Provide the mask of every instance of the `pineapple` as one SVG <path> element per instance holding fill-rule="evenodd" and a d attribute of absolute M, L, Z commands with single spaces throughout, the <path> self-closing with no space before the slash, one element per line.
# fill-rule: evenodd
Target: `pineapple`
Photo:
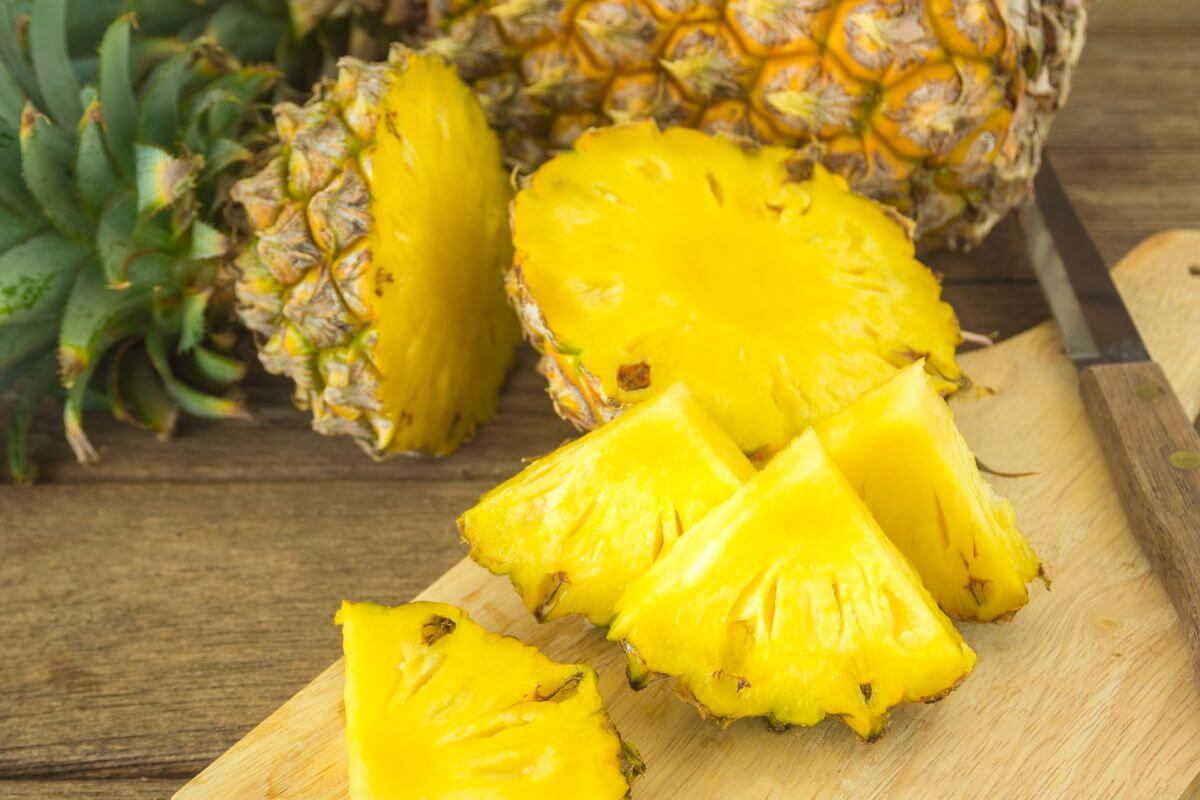
<path fill-rule="evenodd" d="M 952 309 L 941 300 L 937 278 L 915 258 L 908 227 L 893 210 L 849 191 L 843 179 L 781 147 L 744 148 L 727 139 L 679 127 L 660 132 L 651 122 L 598 129 L 579 138 L 573 151 L 559 156 L 539 169 L 515 200 L 513 212 L 515 259 L 505 284 L 533 345 L 543 354 L 540 365 L 559 413 L 583 429 L 595 428 L 675 382 L 686 382 L 698 400 L 746 453 L 769 456 L 814 422 L 837 411 L 921 357 L 940 392 L 954 391 L 964 380 L 953 354 L 961 335 Z"/>
<path fill-rule="evenodd" d="M 675 385 L 601 429 L 561 447 L 484 496 L 479 504 L 461 516 L 458 523 L 475 561 L 495 573 L 508 575 L 529 609 L 542 621 L 575 612 L 597 625 L 609 624 L 613 604 L 625 586 L 672 546 L 683 533 L 754 474 L 753 466 L 701 408 L 683 385 Z"/>
<path fill-rule="evenodd" d="M 747 137 L 762 143 L 816 149 L 825 164 L 847 176 L 853 186 L 913 216 L 922 243 L 974 244 L 1027 193 L 1052 116 L 1066 99 L 1070 74 L 1082 47 L 1087 0 L 682 0 L 433 0 L 430 11 L 430 46 L 451 57 L 484 98 L 494 123 L 507 131 L 508 154 L 519 162 L 537 164 L 549 154 L 570 147 L 581 131 L 591 127 L 643 119 Z"/>
<path fill-rule="evenodd" d="M 7 456 L 14 479 L 29 482 L 34 474 L 24 446 L 29 425 L 43 396 L 57 391 L 64 393 L 63 414 L 67 437 L 78 458 L 85 463 L 97 458 L 81 424 L 84 404 L 106 404 L 117 416 L 166 436 L 172 431 L 178 408 L 203 417 L 242 417 L 246 411 L 225 390 L 242 376 L 243 365 L 220 351 L 229 344 L 229 332 L 219 329 L 226 292 L 219 277 L 230 239 L 220 231 L 222 186 L 250 154 L 236 142 L 259 122 L 255 105 L 276 80 L 273 69 L 242 65 L 207 38 L 188 43 L 138 34 L 129 15 L 109 21 L 90 6 L 68 20 L 67 0 L 38 0 L 25 15 L 11 2 L 0 4 L 0 306 L 0 394 L 15 386 L 8 427 Z"/>
<path fill-rule="evenodd" d="M 703 714 L 729 722 L 741 717 L 765 716 L 773 727 L 815 724 L 827 715 L 838 715 L 864 740 L 881 735 L 891 707 L 899 703 L 942 698 L 974 668 L 975 656 L 937 606 L 906 558 L 891 544 L 812 432 L 803 434 L 725 503 L 716 508 L 630 586 L 618 601 L 608 638 L 622 641 L 630 657 L 629 676 L 636 689 L 655 673 L 676 676 L 680 693 L 694 702 Z"/>
<path fill-rule="evenodd" d="M 1029 600 L 1025 584 L 1043 573 L 1038 559 L 1016 526 L 1012 505 L 996 495 L 981 476 L 974 457 L 956 427 L 949 407 L 937 394 L 918 363 L 905 368 L 888 383 L 864 395 L 840 414 L 819 423 L 816 429 L 822 442 L 894 544 L 911 560 L 932 595 L 947 613 L 964 620 L 987 621 L 1012 615 Z"/>
<path fill-rule="evenodd" d="M 460 609 L 440 603 L 416 602 L 391 609 L 367 603 L 344 603 L 336 618 L 342 629 L 346 660 L 345 714 L 351 800 L 395 800 L 399 798 L 470 798 L 474 800 L 561 797 L 601 800 L 627 797 L 629 781 L 643 770 L 635 750 L 621 740 L 603 708 L 594 673 L 588 666 L 553 662 L 531 646 L 484 630 Z"/>
<path fill-rule="evenodd" d="M 507 214 L 512 191 L 501 165 L 499 144 L 474 96 L 439 57 L 396 48 L 385 64 L 343 60 L 336 81 L 322 84 L 304 107 L 284 103 L 275 108 L 278 145 L 260 172 L 236 184 L 231 196 L 244 207 L 253 234 L 238 256 L 236 289 L 242 323 L 261 336 L 260 358 L 267 370 L 293 378 L 297 405 L 312 410 L 314 428 L 323 433 L 349 433 L 375 458 L 399 452 L 448 454 L 493 414 L 498 392 L 521 334 L 505 299 L 501 277 L 512 256 Z"/>

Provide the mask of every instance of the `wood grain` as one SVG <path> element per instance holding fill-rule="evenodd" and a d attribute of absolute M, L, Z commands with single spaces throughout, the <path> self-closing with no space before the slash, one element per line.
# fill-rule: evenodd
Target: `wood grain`
<path fill-rule="evenodd" d="M 93 780 L 0 780 L 0 800 L 164 800 L 177 785 L 179 781 L 168 779 L 136 778 L 130 779 Z"/>
<path fill-rule="evenodd" d="M 1200 686 L 1200 437 L 1193 426 L 1192 417 L 1184 411 L 1161 368 L 1153 362 L 1094 365 L 1081 374 L 1080 386 L 1084 404 L 1115 478 L 1116 487 L 1131 528 L 1170 595 L 1191 649 L 1193 670 Z"/>
<path fill-rule="evenodd" d="M 461 604 L 484 626 L 521 637 L 561 660 L 583 660 L 597 668 L 609 710 L 620 731 L 639 747 L 649 767 L 634 793 L 642 797 L 760 799 L 787 797 L 854 798 L 942 798 L 1119 797 L 1131 800 L 1179 797 L 1200 759 L 1200 690 L 1194 683 L 1179 621 L 1125 522 L 1097 441 L 1079 399 L 1076 376 L 1052 324 L 1044 324 L 997 347 L 965 356 L 964 367 L 982 389 L 951 403 L 964 433 L 984 462 L 1038 473 L 1036 477 L 995 480 L 1001 492 L 1011 497 L 1030 540 L 1050 567 L 1055 591 L 1034 590 L 1032 601 L 1010 624 L 962 626 L 963 634 L 979 655 L 979 665 L 965 684 L 940 704 L 899 709 L 886 737 L 867 748 L 836 722 L 777 735 L 747 720 L 723 729 L 703 721 L 661 683 L 636 694 L 625 685 L 620 650 L 577 619 L 535 624 L 508 584 L 464 559 L 418 597 Z M 335 664 L 176 795 L 174 800 L 341 800 L 346 792 L 341 702 L 341 666 Z M 1117 270 L 1116 279 L 1149 345 L 1194 414 L 1200 393 L 1200 354 L 1183 346 L 1200 322 L 1200 282 L 1188 269 L 1200 253 L 1200 231 L 1163 234 L 1138 247 Z"/>
<path fill-rule="evenodd" d="M 45 796 L 105 797 L 96 780 L 64 793 L 69 776 L 157 777 L 176 786 L 230 745 L 337 656 L 338 642 L 328 616 L 342 596 L 398 601 L 410 598 L 464 553 L 446 523 L 461 507 L 473 484 L 493 483 L 520 468 L 519 457 L 547 451 L 572 431 L 554 417 L 527 354 L 506 389 L 499 418 L 462 451 L 445 460 L 371 463 L 347 440 L 312 435 L 306 417 L 290 407 L 286 383 L 256 374 L 251 386 L 256 424 L 183 420 L 176 442 L 165 443 L 97 414 L 87 422 L 106 457 L 90 470 L 74 464 L 52 409 L 47 408 L 31 447 L 43 466 L 44 484 L 28 491 L 10 488 L 0 473 L 0 741 L 0 775 L 51 776 Z M 1089 41 L 1067 105 L 1049 139 L 1061 176 L 1110 263 L 1148 234 L 1200 220 L 1200 138 L 1196 43 L 1200 38 L 1200 4 L 1192 0 L 1102 0 L 1091 15 Z M 946 293 L 968 329 L 1011 336 L 1048 316 L 1013 226 L 1005 222 L 982 247 L 969 254 L 937 254 L 930 262 L 946 274 Z M 1005 463 L 1003 442 L 982 442 L 972 439 L 995 469 L 1021 469 Z M 424 511 L 410 511 L 402 504 L 418 494 L 429 498 Z M 146 517 L 172 522 L 170 531 L 148 530 Z"/>

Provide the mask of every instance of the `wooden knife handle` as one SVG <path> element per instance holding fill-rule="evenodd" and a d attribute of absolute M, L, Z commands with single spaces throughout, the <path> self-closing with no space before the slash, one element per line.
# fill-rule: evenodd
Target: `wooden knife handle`
<path fill-rule="evenodd" d="M 1187 637 L 1196 678 L 1200 682 L 1200 438 L 1158 364 L 1151 362 L 1095 365 L 1084 370 L 1079 381 L 1083 399 L 1113 475 L 1120 498 L 1133 531 L 1173 601 Z"/>

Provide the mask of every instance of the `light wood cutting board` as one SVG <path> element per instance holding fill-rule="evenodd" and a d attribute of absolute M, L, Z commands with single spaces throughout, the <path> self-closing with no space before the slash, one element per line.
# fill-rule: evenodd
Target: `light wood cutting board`
<path fill-rule="evenodd" d="M 897 708 L 887 735 L 867 746 L 836 720 L 775 735 L 757 720 L 740 721 L 723 730 L 674 697 L 664 681 L 636 694 L 625 685 L 622 655 L 598 631 L 573 618 L 537 626 L 508 585 L 466 560 L 454 566 L 419 597 L 463 605 L 479 623 L 535 644 L 556 660 L 589 662 L 600 672 L 602 693 L 622 734 L 638 746 L 647 763 L 646 775 L 634 786 L 634 798 L 705 800 L 776 800 L 804 798 L 1012 798 L 1016 800 L 1072 798 L 1177 799 L 1200 769 L 1200 699 L 1171 606 L 1129 531 L 1078 396 L 1076 378 L 1053 325 L 1047 322 L 996 347 L 967 354 L 961 361 L 978 386 L 951 401 L 959 424 L 981 460 L 995 471 L 1038 473 L 1024 478 L 993 478 L 996 488 L 1012 499 L 1025 532 L 1050 569 L 1052 590 L 1034 585 L 1030 604 L 1011 623 L 959 626 L 980 659 L 973 675 L 941 704 Z M 341 800 L 347 797 L 342 704 L 342 664 L 338 661 L 175 795 L 175 800 Z M 1116 269 L 1117 282 L 1153 354 L 1193 416 L 1200 394 L 1200 275 L 1200 231 L 1171 231 L 1142 242 Z"/>

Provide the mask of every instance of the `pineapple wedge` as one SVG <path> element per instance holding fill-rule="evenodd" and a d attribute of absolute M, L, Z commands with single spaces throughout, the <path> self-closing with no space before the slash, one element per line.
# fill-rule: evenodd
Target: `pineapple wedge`
<path fill-rule="evenodd" d="M 509 576 L 527 606 L 542 621 L 573 613 L 584 615 L 597 626 L 610 622 L 612 606 L 626 585 L 650 566 L 686 530 L 754 474 L 754 468 L 730 438 L 711 420 L 683 384 L 677 384 L 601 429 L 561 447 L 484 496 L 478 504 L 459 518 L 459 526 L 475 561 L 495 573 Z"/>
<path fill-rule="evenodd" d="M 750 716 L 765 716 L 774 727 L 815 724 L 828 715 L 840 716 L 859 736 L 869 740 L 881 735 L 891 706 L 943 697 L 974 668 L 975 656 L 923 586 L 913 567 L 886 537 L 812 432 L 808 431 L 791 444 L 728 501 L 715 509 L 627 589 L 616 605 L 608 638 L 623 641 L 630 658 L 629 677 L 637 689 L 655 672 L 677 677 L 679 692 L 695 702 L 702 714 L 728 721 Z"/>
<path fill-rule="evenodd" d="M 893 380 L 868 393 L 838 415 L 821 422 L 816 429 L 824 445 L 894 544 L 912 561 L 927 588 L 947 613 L 964 620 L 987 621 L 1013 614 L 1029 600 L 1026 584 L 1042 573 L 1039 560 L 1019 530 L 1010 503 L 996 494 L 981 476 L 974 457 L 954 422 L 952 413 L 917 363 L 903 369 Z"/>
<path fill-rule="evenodd" d="M 629 780 L 642 770 L 635 751 L 620 739 L 602 706 L 594 673 L 588 666 L 557 663 L 515 639 L 486 631 L 455 606 L 416 601 L 393 609 L 367 603 L 344 603 L 335 619 L 342 627 L 346 663 L 345 702 L 351 800 L 454 799 L 490 800 L 563 796 L 601 800 L 627 797 Z"/>

